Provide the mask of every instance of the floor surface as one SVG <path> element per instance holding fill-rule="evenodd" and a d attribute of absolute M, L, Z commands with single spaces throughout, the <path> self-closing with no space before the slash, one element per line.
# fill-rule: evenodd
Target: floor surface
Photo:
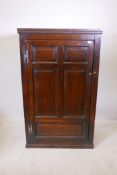
<path fill-rule="evenodd" d="M 22 120 L 10 120 L 0 119 L 0 175 L 117 175 L 117 122 L 113 121 L 114 122 L 100 120 L 96 120 L 95 129 L 95 137 L 94 141 L 95 149 L 38 149 L 40 148 L 34 149 L 25 149 L 25 145 L 24 124 Z"/>

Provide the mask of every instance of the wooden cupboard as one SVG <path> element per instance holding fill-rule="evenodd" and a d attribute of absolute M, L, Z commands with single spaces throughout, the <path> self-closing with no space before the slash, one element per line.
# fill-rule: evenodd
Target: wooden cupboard
<path fill-rule="evenodd" d="M 98 80 L 101 34 L 103 32 L 99 30 L 61 29 L 17 29 L 20 36 L 20 48 L 21 62 L 22 84 L 23 93 L 24 113 L 25 118 L 26 140 L 26 147 L 43 147 L 76 148 L 93 148 L 94 123 L 95 119 L 96 101 Z"/>

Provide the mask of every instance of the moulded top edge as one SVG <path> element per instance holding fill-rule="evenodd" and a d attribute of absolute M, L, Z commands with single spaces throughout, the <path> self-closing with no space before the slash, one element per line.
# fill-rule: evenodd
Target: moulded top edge
<path fill-rule="evenodd" d="M 82 33 L 86 34 L 84 33 L 89 34 L 101 34 L 104 32 L 102 30 L 98 29 L 61 29 L 47 28 L 19 28 L 18 27 L 17 32 L 21 34 L 22 32 L 22 34 L 29 33 L 33 33 L 31 34 L 35 33 L 33 34 L 38 33 L 44 34 L 48 33 L 46 34 L 51 33 L 52 34 L 53 33 L 57 33 L 55 34 L 59 33 L 57 34 L 61 33 L 65 33 L 63 34 L 68 33 Z"/>

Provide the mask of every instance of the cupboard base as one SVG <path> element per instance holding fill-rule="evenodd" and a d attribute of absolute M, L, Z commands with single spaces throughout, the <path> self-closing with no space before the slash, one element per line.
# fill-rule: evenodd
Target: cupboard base
<path fill-rule="evenodd" d="M 94 144 L 80 145 L 51 145 L 47 144 L 49 145 L 45 144 L 26 144 L 26 148 L 73 148 L 86 149 L 90 149 L 94 148 Z"/>

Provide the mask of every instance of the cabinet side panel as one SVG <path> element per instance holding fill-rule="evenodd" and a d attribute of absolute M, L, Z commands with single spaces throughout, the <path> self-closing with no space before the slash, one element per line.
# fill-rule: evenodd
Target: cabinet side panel
<path fill-rule="evenodd" d="M 100 48 L 101 40 L 101 36 L 100 34 L 96 34 L 95 37 L 94 53 L 93 68 L 92 84 L 91 97 L 91 102 L 90 117 L 89 133 L 89 143 L 93 144 L 91 143 L 93 143 L 94 131 L 95 118 L 96 108 L 97 95 L 98 83 L 99 65 L 100 59 Z"/>
<path fill-rule="evenodd" d="M 28 144 L 28 141 L 30 138 L 28 134 L 28 125 L 30 122 L 30 117 L 29 106 L 28 102 L 29 102 L 28 85 L 28 81 L 27 77 L 26 66 L 24 58 L 24 52 L 26 48 L 26 43 L 25 38 L 21 33 L 19 36 L 20 51 L 20 55 L 21 69 L 22 86 L 22 88 L 23 101 L 24 117 L 25 121 L 25 125 L 26 139 Z"/>

